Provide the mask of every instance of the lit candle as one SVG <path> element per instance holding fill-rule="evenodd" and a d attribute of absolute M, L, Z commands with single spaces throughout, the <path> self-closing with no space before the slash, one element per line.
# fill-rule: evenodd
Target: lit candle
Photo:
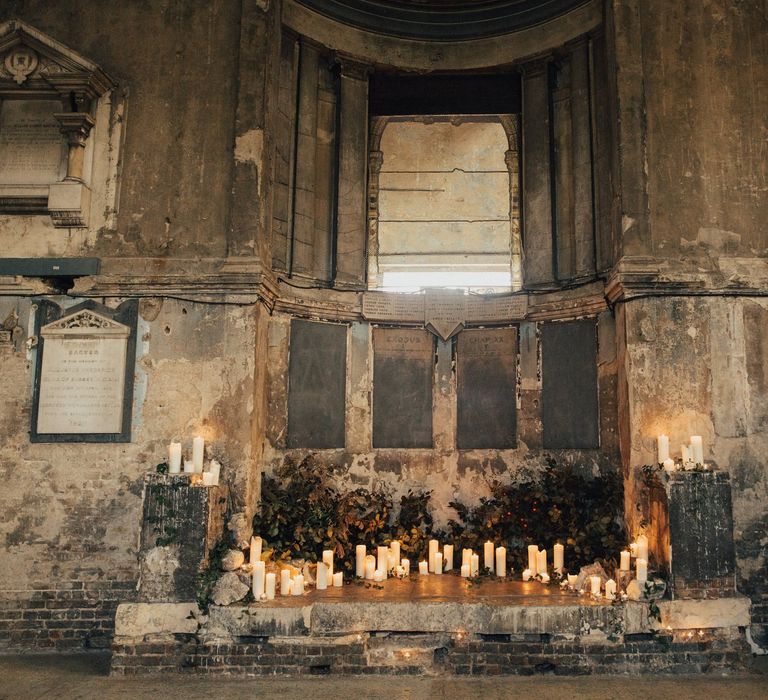
<path fill-rule="evenodd" d="M 404 576 L 408 576 L 410 571 L 410 564 L 409 559 L 405 558 L 401 559 L 401 565 L 403 569 L 403 574 Z"/>
<path fill-rule="evenodd" d="M 470 568 L 472 576 L 475 577 L 479 575 L 479 555 L 475 554 L 472 554 Z"/>
<path fill-rule="evenodd" d="M 171 442 L 169 448 L 169 473 L 175 474 L 176 473 L 180 473 L 181 467 L 181 442 Z"/>
<path fill-rule="evenodd" d="M 204 455 L 204 437 L 196 436 L 193 440 L 193 448 L 192 459 L 195 472 L 202 472 Z"/>
<path fill-rule="evenodd" d="M 614 600 L 615 598 L 617 584 L 613 579 L 609 579 L 605 584 L 605 597 L 610 600 Z"/>
<path fill-rule="evenodd" d="M 318 562 L 317 567 L 317 575 L 316 586 L 317 590 L 325 590 L 327 589 L 329 574 L 329 570 L 325 563 L 321 562 Z"/>
<path fill-rule="evenodd" d="M 454 545 L 446 544 L 443 549 L 444 567 L 444 571 L 451 571 L 453 567 Z"/>
<path fill-rule="evenodd" d="M 591 590 L 591 594 L 594 596 L 600 596 L 601 588 L 601 576 L 590 576 Z"/>
<path fill-rule="evenodd" d="M 334 572 L 334 554 L 332 550 L 324 550 L 322 554 L 322 559 L 323 563 L 327 566 L 328 570 L 327 575 L 329 582 Z"/>
<path fill-rule="evenodd" d="M 675 471 L 675 463 L 673 459 L 669 458 L 663 462 L 663 466 L 666 472 L 671 472 Z"/>
<path fill-rule="evenodd" d="M 435 555 L 438 551 L 439 547 L 439 542 L 435 539 L 430 539 L 428 546 L 428 565 L 430 574 L 435 572 Z"/>
<path fill-rule="evenodd" d="M 376 582 L 382 582 L 385 580 L 386 576 L 385 572 L 381 569 L 377 568 L 374 574 L 373 580 Z"/>
<path fill-rule="evenodd" d="M 639 583 L 645 583 L 647 580 L 647 560 L 639 557 L 636 561 L 636 577 Z"/>
<path fill-rule="evenodd" d="M 389 572 L 392 572 L 398 564 L 398 560 L 395 555 L 395 554 L 391 548 L 389 548 L 388 553 L 388 565 L 387 567 Z"/>
<path fill-rule="evenodd" d="M 537 573 L 542 574 L 547 573 L 547 554 L 545 549 L 539 551 L 537 555 Z"/>
<path fill-rule="evenodd" d="M 637 556 L 637 542 L 633 542 L 629 544 L 629 548 L 630 554 L 632 558 L 636 558 Z"/>
<path fill-rule="evenodd" d="M 280 594 L 284 596 L 290 594 L 291 581 L 290 575 L 290 571 L 287 569 L 282 569 L 280 572 Z"/>
<path fill-rule="evenodd" d="M 374 578 L 376 567 L 376 558 L 371 555 L 366 555 L 365 572 L 365 579 L 370 580 Z"/>
<path fill-rule="evenodd" d="M 365 578 L 365 563 L 367 550 L 365 545 L 356 545 L 356 577 L 361 578 Z"/>
<path fill-rule="evenodd" d="M 460 573 L 461 577 L 466 578 L 470 577 L 470 564 L 462 564 L 461 566 Z"/>
<path fill-rule="evenodd" d="M 304 578 L 302 574 L 298 574 L 292 579 L 292 583 L 291 587 L 292 591 L 292 595 L 296 596 L 300 596 L 304 594 Z"/>
<path fill-rule="evenodd" d="M 506 577 L 506 548 L 502 546 L 495 549 L 495 571 L 498 577 Z"/>
<path fill-rule="evenodd" d="M 471 557 L 473 553 L 472 549 L 464 548 L 462 551 L 462 566 L 464 565 L 471 566 Z"/>
<path fill-rule="evenodd" d="M 681 460 L 684 466 L 688 464 L 691 460 L 691 452 L 690 448 L 686 445 L 681 445 Z"/>
<path fill-rule="evenodd" d="M 420 575 L 424 575 L 428 574 L 429 570 L 428 563 L 427 561 L 420 561 L 419 564 L 419 573 Z"/>
<path fill-rule="evenodd" d="M 558 543 L 553 546 L 553 566 L 555 571 L 561 574 L 563 573 L 564 563 L 564 546 Z"/>
<path fill-rule="evenodd" d="M 703 448 L 703 444 L 701 436 L 694 435 L 690 437 L 691 443 L 691 458 L 694 464 L 704 465 Z"/>
<path fill-rule="evenodd" d="M 491 541 L 486 541 L 484 544 L 484 567 L 492 573 L 494 570 L 494 543 Z"/>
<path fill-rule="evenodd" d="M 533 569 L 532 571 L 529 567 L 522 572 L 522 577 L 523 581 L 528 581 L 532 578 L 533 574 Z"/>
<path fill-rule="evenodd" d="M 647 562 L 648 556 L 648 539 L 645 535 L 641 535 L 637 537 L 637 558 L 646 560 Z"/>
<path fill-rule="evenodd" d="M 265 563 L 261 561 L 257 561 L 253 567 L 252 580 L 252 590 L 253 596 L 256 602 L 260 601 L 262 596 L 265 592 Z"/>
<path fill-rule="evenodd" d="M 627 550 L 623 550 L 620 555 L 620 571 L 630 571 L 630 552 Z"/>
<path fill-rule="evenodd" d="M 265 577 L 265 591 L 267 600 L 274 600 L 275 596 L 276 588 L 276 574 L 273 572 L 268 572 Z"/>
<path fill-rule="evenodd" d="M 190 473 L 190 474 L 195 472 L 195 468 L 193 462 L 190 460 L 184 460 L 184 465 L 183 472 L 186 473 Z"/>
<path fill-rule="evenodd" d="M 249 554 L 249 561 L 252 565 L 261 560 L 262 548 L 263 542 L 261 536 L 255 536 L 251 538 Z"/>
<path fill-rule="evenodd" d="M 212 473 L 204 471 L 202 475 L 202 480 L 203 486 L 213 486 L 215 485 Z"/>
<path fill-rule="evenodd" d="M 333 587 L 342 587 L 343 585 L 343 572 L 337 572 L 333 574 Z"/>
<path fill-rule="evenodd" d="M 440 576 L 443 572 L 443 556 L 441 552 L 436 552 L 434 556 L 434 567 L 435 565 L 434 573 Z"/>
<path fill-rule="evenodd" d="M 386 579 L 389 560 L 389 548 L 386 546 L 377 546 L 377 560 L 376 569 L 384 571 L 384 576 Z"/>
<path fill-rule="evenodd" d="M 660 464 L 664 463 L 665 460 L 669 458 L 669 437 L 663 434 L 659 434 L 657 438 L 657 462 Z"/>
<path fill-rule="evenodd" d="M 567 577 L 568 584 L 569 588 L 574 589 L 575 589 L 578 581 L 578 575 L 572 574 L 568 574 Z"/>
<path fill-rule="evenodd" d="M 393 562 L 389 569 L 395 568 L 401 557 L 401 544 L 398 540 L 394 540 L 390 543 L 389 548 L 392 556 Z"/>
<path fill-rule="evenodd" d="M 221 465 L 217 460 L 211 460 L 209 468 L 209 472 L 211 475 L 212 486 L 216 486 L 219 484 Z"/>
<path fill-rule="evenodd" d="M 538 545 L 528 545 L 528 567 L 526 567 L 532 571 L 537 571 L 538 553 Z"/>

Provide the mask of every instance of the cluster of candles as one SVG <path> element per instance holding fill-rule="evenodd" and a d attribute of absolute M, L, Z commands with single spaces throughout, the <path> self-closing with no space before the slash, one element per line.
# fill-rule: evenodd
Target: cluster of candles
<path fill-rule="evenodd" d="M 691 469 L 698 465 L 704 465 L 703 448 L 702 436 L 692 435 L 690 438 L 690 444 L 686 445 L 681 445 L 681 462 L 684 469 Z M 661 434 L 657 436 L 657 460 L 659 464 L 662 464 L 667 471 L 674 471 L 676 468 L 675 460 L 670 457 L 669 440 L 669 436 Z"/>
<path fill-rule="evenodd" d="M 215 460 L 210 460 L 208 468 L 204 470 L 204 461 L 205 443 L 203 437 L 195 436 L 192 442 L 192 459 L 184 459 L 183 474 L 198 474 L 202 476 L 202 485 L 207 486 L 218 486 L 221 464 Z M 182 472 L 182 449 L 181 442 L 171 442 L 169 446 L 168 474 L 178 474 Z"/>
<path fill-rule="evenodd" d="M 548 574 L 547 561 L 547 553 L 546 549 L 539 549 L 538 545 L 528 545 L 528 565 L 522 574 L 523 581 L 527 581 L 534 577 L 538 577 L 545 583 L 549 582 L 550 578 Z M 564 568 L 564 546 L 558 543 L 553 546 L 553 570 L 562 576 Z"/>

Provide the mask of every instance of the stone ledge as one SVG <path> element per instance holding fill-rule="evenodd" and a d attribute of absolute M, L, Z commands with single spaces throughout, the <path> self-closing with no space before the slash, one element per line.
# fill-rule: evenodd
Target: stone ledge
<path fill-rule="evenodd" d="M 661 616 L 661 626 L 665 628 L 669 626 L 673 629 L 705 629 L 716 628 L 745 627 L 750 624 L 750 599 L 744 596 L 739 595 L 735 597 L 709 599 L 661 601 L 659 605 Z"/>
<path fill-rule="evenodd" d="M 123 603 L 118 606 L 115 617 L 115 636 L 121 638 L 142 638 L 149 635 L 195 634 L 198 630 L 198 621 L 204 619 L 196 603 Z"/>

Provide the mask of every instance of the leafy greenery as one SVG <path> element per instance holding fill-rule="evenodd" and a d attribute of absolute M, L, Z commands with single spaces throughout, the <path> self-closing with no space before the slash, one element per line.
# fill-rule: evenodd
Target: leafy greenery
<path fill-rule="evenodd" d="M 211 594 L 216 583 L 221 576 L 222 560 L 229 548 L 225 538 L 222 538 L 217 544 L 209 553 L 207 566 L 198 574 L 197 589 L 197 602 L 199 607 L 203 614 L 208 614 Z"/>

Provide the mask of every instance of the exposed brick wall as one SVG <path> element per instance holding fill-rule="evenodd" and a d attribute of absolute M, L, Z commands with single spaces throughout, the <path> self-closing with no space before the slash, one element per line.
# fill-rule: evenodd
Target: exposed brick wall
<path fill-rule="evenodd" d="M 0 591 L 0 650 L 70 650 L 90 648 L 109 648 L 114 635 L 115 611 L 119 603 L 135 598 L 135 581 L 102 581 L 93 583 L 75 582 L 60 582 L 57 587 L 27 591 Z"/>

